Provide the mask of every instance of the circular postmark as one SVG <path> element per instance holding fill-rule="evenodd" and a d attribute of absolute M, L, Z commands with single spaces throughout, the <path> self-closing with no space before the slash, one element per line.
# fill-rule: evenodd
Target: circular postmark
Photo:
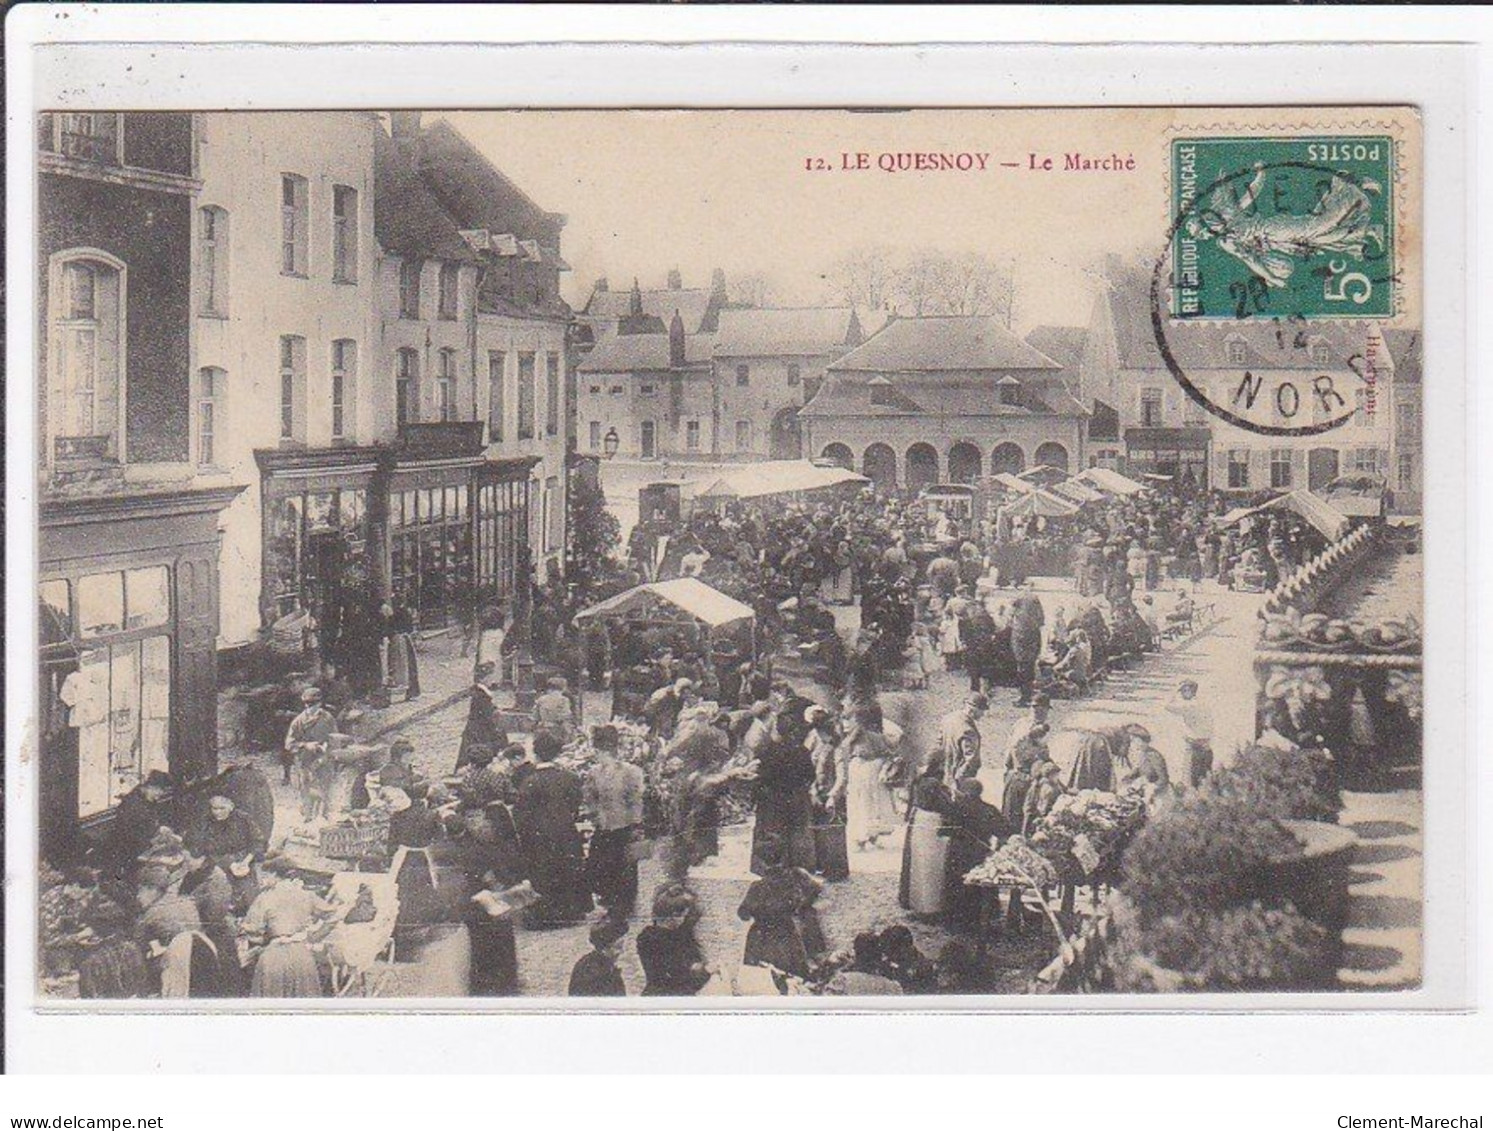
<path fill-rule="evenodd" d="M 1377 360 L 1368 333 L 1355 337 L 1343 321 L 1378 288 L 1386 290 L 1397 281 L 1386 253 L 1391 235 L 1374 223 L 1373 197 L 1384 189 L 1379 181 L 1349 170 L 1294 159 L 1254 163 L 1220 175 L 1192 194 L 1173 219 L 1150 279 L 1150 317 L 1155 344 L 1164 367 L 1191 402 L 1229 425 L 1264 436 L 1307 437 L 1338 429 L 1356 418 L 1358 387 L 1374 388 Z M 1326 316 L 1310 308 L 1319 282 L 1322 295 L 1346 305 L 1344 315 Z M 1183 353 L 1206 356 L 1213 389 L 1190 370 Z M 1295 212 L 1281 206 L 1282 186 L 1294 178 L 1293 192 L 1307 194 Z M 1196 299 L 1203 292 L 1228 296 L 1229 311 L 1210 310 Z M 1211 244 L 1214 275 L 1204 280 L 1197 247 Z M 1277 210 L 1262 214 L 1255 204 L 1273 186 Z M 1188 307 L 1184 314 L 1169 310 L 1169 299 Z"/>

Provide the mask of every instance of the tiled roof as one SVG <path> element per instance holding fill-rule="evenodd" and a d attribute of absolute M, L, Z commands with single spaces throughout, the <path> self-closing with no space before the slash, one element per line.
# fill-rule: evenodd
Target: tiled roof
<path fill-rule="evenodd" d="M 603 337 L 577 367 L 580 372 L 607 373 L 670 371 L 669 334 L 608 335 Z M 712 357 L 713 335 L 696 335 L 685 336 L 686 366 L 690 368 L 708 368 Z"/>
<path fill-rule="evenodd" d="M 687 334 L 698 334 L 704 327 L 710 309 L 710 291 L 706 289 L 662 289 L 640 291 L 643 314 L 659 319 L 667 327 L 677 309 L 680 314 Z M 631 289 L 593 291 L 581 314 L 607 320 L 621 320 L 629 315 L 631 307 Z"/>
<path fill-rule="evenodd" d="M 496 235 L 512 235 L 519 240 L 532 240 L 551 250 L 559 245 L 563 218 L 540 207 L 478 151 L 451 124 L 439 120 L 421 132 L 422 174 L 449 214 L 465 229 L 485 229 Z"/>
<path fill-rule="evenodd" d="M 1060 364 L 1020 339 L 997 318 L 980 316 L 941 316 L 894 319 L 860 346 L 829 366 L 831 371 L 925 372 L 997 370 L 1060 370 Z"/>
<path fill-rule="evenodd" d="M 1043 325 L 1035 328 L 1026 335 L 1025 341 L 1040 352 L 1056 361 L 1066 369 L 1077 371 L 1087 341 L 1088 331 L 1085 327 Z"/>
<path fill-rule="evenodd" d="M 460 227 L 432 192 L 417 170 L 411 158 L 381 129 L 375 135 L 375 174 L 374 217 L 376 239 L 386 252 L 404 257 L 475 261 L 479 258 L 460 233 Z"/>
<path fill-rule="evenodd" d="M 1081 415 L 1081 407 L 1051 382 L 1023 383 L 1023 405 L 1002 404 L 995 377 L 953 378 L 942 375 L 900 375 L 883 395 L 889 404 L 871 404 L 871 384 L 858 372 L 835 372 L 832 366 L 827 381 L 799 413 L 809 417 L 880 417 L 919 416 L 932 418 L 1061 415 Z"/>
<path fill-rule="evenodd" d="M 853 327 L 859 327 L 852 307 L 828 307 L 824 308 L 776 308 L 727 310 L 720 313 L 715 347 L 717 356 L 755 357 L 787 355 L 811 355 L 845 352 Z"/>

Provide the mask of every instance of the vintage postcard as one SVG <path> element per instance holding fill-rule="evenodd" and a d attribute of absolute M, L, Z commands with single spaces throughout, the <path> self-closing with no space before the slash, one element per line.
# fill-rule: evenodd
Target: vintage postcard
<path fill-rule="evenodd" d="M 37 869 L 35 979 L 44 1009 L 181 999 L 203 1008 L 449 1001 L 650 998 L 684 1009 L 705 998 L 1020 1003 L 1034 995 L 1363 994 L 1422 984 L 1422 157 L 1419 113 L 1384 105 L 961 110 L 83 111 L 43 107 L 35 126 L 40 713 L 34 724 L 39 841 L 10 844 L 11 866 Z"/>

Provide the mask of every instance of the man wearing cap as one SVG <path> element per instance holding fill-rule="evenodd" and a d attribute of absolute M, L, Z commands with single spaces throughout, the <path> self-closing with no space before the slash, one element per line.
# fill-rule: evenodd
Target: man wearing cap
<path fill-rule="evenodd" d="M 981 736 L 977 723 L 988 710 L 989 704 L 985 695 L 977 693 L 969 696 L 960 709 L 945 716 L 940 726 L 939 748 L 943 758 L 944 782 L 951 794 L 956 790 L 959 781 L 976 777 L 981 767 Z"/>
<path fill-rule="evenodd" d="M 289 770 L 292 763 L 297 767 L 297 780 L 302 797 L 302 814 L 309 821 L 317 807 L 317 776 L 337 728 L 336 718 L 322 706 L 322 691 L 313 685 L 302 692 L 303 709 L 291 722 L 285 739 L 282 763 L 286 771 L 284 782 L 290 784 Z"/>
<path fill-rule="evenodd" d="M 643 818 L 644 772 L 639 766 L 623 761 L 618 755 L 619 736 L 615 726 L 604 724 L 592 727 L 591 744 L 596 756 L 583 787 L 583 805 L 590 812 L 595 829 L 590 841 L 587 859 L 587 875 L 590 887 L 611 917 L 629 916 L 635 908 L 638 892 L 638 862 L 633 845 L 641 839 Z"/>

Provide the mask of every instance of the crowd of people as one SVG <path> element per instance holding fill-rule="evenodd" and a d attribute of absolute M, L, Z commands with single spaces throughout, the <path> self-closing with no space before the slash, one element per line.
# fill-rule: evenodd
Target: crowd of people
<path fill-rule="evenodd" d="M 549 675 L 523 735 L 506 733 L 494 689 L 512 677 L 503 657 L 482 646 L 486 627 L 475 613 L 463 656 L 474 650 L 475 680 L 461 745 L 448 757 L 395 742 L 385 754 L 337 757 L 340 722 L 319 685 L 308 687 L 282 742 L 283 775 L 300 788 L 305 822 L 348 810 L 382 812 L 399 902 L 396 936 L 416 945 L 435 926 L 464 926 L 470 955 L 465 989 L 474 996 L 520 992 L 515 924 L 538 930 L 590 922 L 589 949 L 578 957 L 568 988 L 578 997 L 625 993 L 617 959 L 632 933 L 648 996 L 718 992 L 724 973 L 704 952 L 695 931 L 703 905 L 691 873 L 719 854 L 722 823 L 750 815 L 752 880 L 737 911 L 747 930 L 743 963 L 827 992 L 965 992 L 979 981 L 983 902 L 962 879 L 1003 838 L 1031 831 L 1066 792 L 1136 785 L 1155 798 L 1177 788 L 1147 728 L 1136 723 L 1084 734 L 1066 774 L 1051 755 L 1051 701 L 1084 696 L 1105 672 L 1151 650 L 1194 611 L 1188 589 L 1204 579 L 1245 587 L 1268 586 L 1310 555 L 1316 534 L 1291 514 L 1266 513 L 1223 527 L 1221 497 L 1150 492 L 1141 499 L 1111 497 L 1065 520 L 956 517 L 909 498 L 863 495 L 772 508 L 730 505 L 669 523 L 655 517 L 633 532 L 623 581 L 692 576 L 750 605 L 757 620 L 750 634 L 714 634 L 693 623 L 641 616 L 581 624 L 563 587 L 534 591 L 530 640 Z M 123 803 L 98 863 L 105 891 L 138 909 L 134 939 L 162 996 L 314 996 L 331 992 L 325 939 L 374 911 L 334 897 L 289 856 L 268 850 L 273 803 L 252 815 L 229 793 L 214 794 L 191 823 L 167 800 L 172 782 L 154 773 Z M 836 950 L 814 911 L 823 887 L 904 831 L 898 901 L 907 914 L 948 928 L 947 952 L 936 961 L 921 955 L 905 927 L 863 931 Z M 969 679 L 968 697 L 941 721 L 932 748 L 918 748 L 884 710 L 888 691 L 921 691 L 939 671 Z M 418 659 L 409 614 L 386 605 L 372 658 L 344 659 L 343 670 L 418 696 Z M 1199 782 L 1211 764 L 1212 719 L 1193 682 L 1166 704 L 1186 730 L 1187 785 Z M 1072 589 L 1045 603 L 1011 562 L 1058 549 L 1070 564 Z M 980 722 L 1001 687 L 1028 711 L 995 756 L 983 750 Z M 578 697 L 584 688 L 611 690 L 611 721 L 583 729 Z M 639 866 L 652 856 L 660 882 L 644 901 Z M 841 632 L 833 609 L 858 603 L 858 629 Z M 1184 590 L 1163 612 L 1154 599 L 1164 584 Z M 999 772 L 999 795 L 986 798 L 981 769 Z M 328 773 L 348 779 L 334 805 Z M 1006 923 L 1018 927 L 1023 912 L 1012 901 Z"/>

